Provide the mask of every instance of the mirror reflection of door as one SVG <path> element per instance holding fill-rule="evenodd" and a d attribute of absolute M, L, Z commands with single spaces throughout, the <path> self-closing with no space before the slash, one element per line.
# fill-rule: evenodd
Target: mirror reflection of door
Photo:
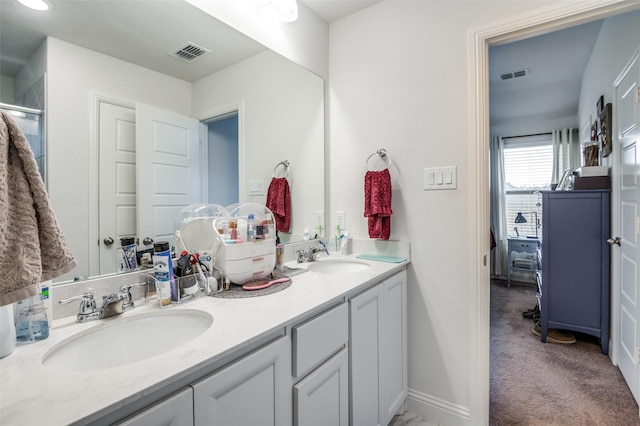
<path fill-rule="evenodd" d="M 137 236 L 140 249 L 150 248 L 152 243 L 144 245 L 145 238 L 166 240 L 173 244 L 174 220 L 181 207 L 201 201 L 200 149 L 199 145 L 198 122 L 194 119 L 144 105 L 139 104 L 134 108 L 100 100 L 99 105 L 98 141 L 100 157 L 98 203 L 99 218 L 98 222 L 99 274 L 113 273 L 117 270 L 118 262 L 117 250 L 121 237 Z"/>
<path fill-rule="evenodd" d="M 97 197 L 99 216 L 99 274 L 114 273 L 117 269 L 117 255 L 116 248 L 120 246 L 120 237 L 136 236 L 136 148 L 135 109 L 102 101 L 98 103 L 99 113 L 99 125 L 98 138 L 100 162 L 99 171 L 99 193 Z"/>
<path fill-rule="evenodd" d="M 136 138 L 137 214 L 138 248 L 143 249 L 151 248 L 153 241 L 168 241 L 170 246 L 174 246 L 175 219 L 182 207 L 202 202 L 201 150 L 200 145 L 199 122 L 194 119 L 148 105 L 136 104 Z"/>
<path fill-rule="evenodd" d="M 205 121 L 208 144 L 207 160 L 208 174 L 208 202 L 217 204 L 224 207 L 239 202 L 239 145 L 238 140 L 239 134 L 238 127 L 239 123 L 237 111 Z"/>

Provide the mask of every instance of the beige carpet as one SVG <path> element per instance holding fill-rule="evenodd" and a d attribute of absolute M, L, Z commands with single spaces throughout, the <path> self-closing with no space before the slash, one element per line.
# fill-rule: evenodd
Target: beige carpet
<path fill-rule="evenodd" d="M 508 289 L 505 281 L 491 281 L 491 336 L 490 425 L 640 425 L 638 407 L 621 374 L 608 357 L 601 353 L 598 340 L 590 336 L 575 333 L 577 342 L 573 344 L 542 343 L 531 331 L 535 322 L 522 317 L 522 312 L 535 306 L 535 285 L 515 283 Z"/>

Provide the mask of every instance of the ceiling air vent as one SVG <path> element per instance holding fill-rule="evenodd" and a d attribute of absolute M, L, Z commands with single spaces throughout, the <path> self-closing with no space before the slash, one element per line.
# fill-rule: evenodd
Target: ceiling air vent
<path fill-rule="evenodd" d="M 526 69 L 522 70 L 501 74 L 500 77 L 501 80 L 506 80 L 523 77 L 529 75 L 530 73 L 530 69 Z"/>
<path fill-rule="evenodd" d="M 184 45 L 168 53 L 170 55 L 187 62 L 191 62 L 198 58 L 207 54 L 211 52 L 211 51 L 207 49 L 190 42 L 189 42 Z"/>

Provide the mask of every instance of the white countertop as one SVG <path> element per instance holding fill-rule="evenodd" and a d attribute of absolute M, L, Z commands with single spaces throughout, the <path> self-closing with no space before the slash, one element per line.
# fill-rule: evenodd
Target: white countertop
<path fill-rule="evenodd" d="M 308 313 L 337 301 L 405 268 L 408 262 L 390 263 L 361 260 L 372 266 L 364 271 L 341 275 L 306 272 L 293 277 L 291 286 L 282 291 L 263 296 L 237 299 L 202 297 L 166 308 L 161 308 L 155 304 L 139 304 L 135 309 L 117 317 L 80 324 L 75 322 L 75 316 L 54 321 L 48 340 L 17 346 L 12 354 L 0 360 L 0 425 L 65 425 L 79 421 L 86 422 L 95 420 L 139 399 L 196 370 L 224 358 L 277 331 L 300 320 Z M 70 372 L 42 366 L 41 360 L 44 353 L 50 348 L 78 332 L 142 313 L 162 309 L 196 309 L 208 312 L 215 318 L 212 326 L 200 336 L 183 346 L 141 361 L 113 368 L 83 372 Z M 356 257 L 350 254 L 345 260 Z"/>

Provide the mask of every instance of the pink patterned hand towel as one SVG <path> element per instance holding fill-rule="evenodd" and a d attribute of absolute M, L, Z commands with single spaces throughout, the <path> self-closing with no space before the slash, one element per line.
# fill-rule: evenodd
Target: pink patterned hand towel
<path fill-rule="evenodd" d="M 368 230 L 370 238 L 379 238 L 384 240 L 388 240 L 390 236 L 392 208 L 391 205 L 392 196 L 391 185 L 391 178 L 388 168 L 381 171 L 367 171 L 365 176 L 364 189 L 364 216 L 368 218 Z"/>
<path fill-rule="evenodd" d="M 0 307 L 39 293 L 39 283 L 61 276 L 75 267 L 76 261 L 67 244 L 53 211 L 33 153 L 24 135 L 15 122 L 5 112 L 0 112 L 0 275 Z"/>
<path fill-rule="evenodd" d="M 268 189 L 266 202 L 266 206 L 271 210 L 275 217 L 276 225 L 276 230 L 282 232 L 289 232 L 291 219 L 291 204 L 289 183 L 285 177 L 277 178 L 273 177 Z"/>

